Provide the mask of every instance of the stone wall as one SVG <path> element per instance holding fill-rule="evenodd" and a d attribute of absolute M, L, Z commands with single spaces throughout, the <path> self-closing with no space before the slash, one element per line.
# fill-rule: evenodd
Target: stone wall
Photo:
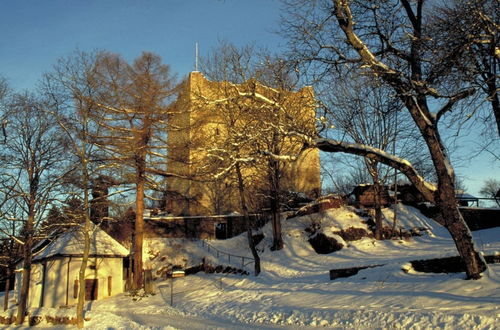
<path fill-rule="evenodd" d="M 216 225 L 224 224 L 218 228 L 224 227 L 225 235 L 218 238 L 230 238 L 238 235 L 246 231 L 246 226 L 244 221 L 244 217 L 240 215 L 234 216 L 205 216 L 171 217 L 162 217 L 145 219 L 145 236 L 149 238 L 187 238 L 210 239 L 216 239 Z M 261 227 L 265 222 L 264 218 L 258 215 L 251 215 L 250 218 L 253 228 Z M 219 228 L 219 235 L 222 234 Z"/>
<path fill-rule="evenodd" d="M 459 207 L 460 211 L 469 228 L 473 231 L 478 230 L 492 228 L 500 226 L 500 209 L 496 208 L 487 208 L 465 207 Z"/>

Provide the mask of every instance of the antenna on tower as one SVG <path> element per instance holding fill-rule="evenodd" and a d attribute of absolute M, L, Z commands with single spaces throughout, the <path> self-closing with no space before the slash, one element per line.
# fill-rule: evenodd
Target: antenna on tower
<path fill-rule="evenodd" d="M 198 71 L 198 42 L 196 42 L 195 45 L 195 71 Z"/>

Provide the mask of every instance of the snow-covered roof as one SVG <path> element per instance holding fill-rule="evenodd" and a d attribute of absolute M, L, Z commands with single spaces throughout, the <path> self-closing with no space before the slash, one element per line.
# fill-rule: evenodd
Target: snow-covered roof
<path fill-rule="evenodd" d="M 461 201 L 477 201 L 478 199 L 478 198 L 471 195 L 467 193 L 457 193 L 456 196 L 457 199 Z"/>
<path fill-rule="evenodd" d="M 33 260 L 35 261 L 55 256 L 79 256 L 83 255 L 84 245 L 84 235 L 82 229 L 73 229 L 63 234 L 49 244 L 42 250 L 34 256 Z M 130 254 L 128 250 L 118 242 L 101 229 L 96 226 L 94 226 L 90 234 L 90 256 L 97 256 L 95 255 L 103 256 L 124 257 Z"/>

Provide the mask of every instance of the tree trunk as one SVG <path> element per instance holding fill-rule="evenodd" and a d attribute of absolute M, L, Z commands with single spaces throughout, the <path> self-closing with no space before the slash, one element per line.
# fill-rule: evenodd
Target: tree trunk
<path fill-rule="evenodd" d="M 419 129 L 426 143 L 432 159 L 438 180 L 438 184 L 434 199 L 436 205 L 439 209 L 445 225 L 452 237 L 457 248 L 458 252 L 466 266 L 467 279 L 478 279 L 482 276 L 479 274 L 488 268 L 483 258 L 476 252 L 470 231 L 465 222 L 458 209 L 458 205 L 455 194 L 454 170 L 451 165 L 445 149 L 440 138 L 437 128 L 437 123 L 429 123 L 425 114 L 430 114 L 425 98 L 419 99 L 403 97 L 408 109 Z"/>
<path fill-rule="evenodd" d="M 480 273 L 487 269 L 486 263 L 480 254 L 476 253 L 471 233 L 462 216 L 458 208 L 458 203 L 456 199 L 453 180 L 445 169 L 441 169 L 438 173 L 438 177 L 439 181 L 438 190 L 436 194 L 436 204 L 439 209 L 447 229 L 450 233 L 453 239 L 459 253 L 466 266 L 467 279 L 477 279 L 481 278 Z"/>
<path fill-rule="evenodd" d="M 19 295 L 19 303 L 17 311 L 16 325 L 22 325 L 26 316 L 28 299 L 30 287 L 31 268 L 32 262 L 33 231 L 34 221 L 34 214 L 30 214 L 28 218 L 25 229 L 25 243 L 23 246 L 23 253 L 24 261 L 23 259 L 22 282 L 21 287 Z"/>
<path fill-rule="evenodd" d="M 16 325 L 20 325 L 23 324 L 26 315 L 27 309 L 27 301 L 29 293 L 29 287 L 31 272 L 31 250 L 32 244 L 30 239 L 29 242 L 25 242 L 24 249 L 24 257 L 22 275 L 22 283 L 21 285 L 19 303 L 17 313 L 16 321 Z M 29 252 L 25 251 L 29 249 Z"/>
<path fill-rule="evenodd" d="M 395 237 L 396 235 L 397 222 L 398 194 L 397 172 L 397 171 L 398 170 L 394 169 L 394 200 L 393 211 L 394 209 L 393 217 L 392 232 L 392 236 Z"/>
<path fill-rule="evenodd" d="M 136 211 L 134 235 L 134 258 L 133 273 L 132 290 L 140 290 L 143 286 L 143 262 L 142 258 L 143 250 L 144 222 L 143 218 L 144 208 L 144 190 L 145 186 L 144 171 L 141 171 L 141 164 L 144 165 L 145 163 L 143 159 L 141 163 L 139 160 L 139 169 L 137 177 L 136 188 Z"/>
<path fill-rule="evenodd" d="M 84 324 L 84 314 L 85 292 L 85 274 L 87 266 L 89 254 L 90 246 L 90 238 L 89 234 L 90 228 L 90 222 L 86 218 L 86 222 L 84 226 L 84 248 L 82 260 L 79 271 L 79 287 L 77 305 L 76 309 L 77 319 L 77 328 L 83 328 Z"/>
<path fill-rule="evenodd" d="M 271 202 L 272 225 L 273 231 L 273 242 L 271 250 L 281 250 L 283 247 L 283 242 L 281 232 L 281 222 L 278 197 L 276 191 L 272 191 Z"/>
<path fill-rule="evenodd" d="M 390 167 L 397 169 L 408 178 L 408 179 L 422 195 L 425 199 L 431 203 L 435 203 L 435 193 L 436 189 L 435 185 L 427 182 L 422 177 L 409 162 L 403 159 L 399 158 L 384 151 L 373 147 L 360 144 L 349 143 L 345 142 L 320 138 L 314 141 L 314 145 L 322 151 L 327 152 L 339 152 L 362 156 L 371 158 Z"/>
<path fill-rule="evenodd" d="M 375 237 L 378 241 L 383 239 L 383 224 L 382 220 L 383 218 L 381 208 L 381 197 L 380 199 L 381 188 L 380 183 L 377 181 L 374 185 L 374 189 L 375 195 L 374 194 L 375 223 Z"/>
<path fill-rule="evenodd" d="M 427 123 L 422 113 L 422 109 L 428 110 L 425 102 L 414 104 L 412 98 L 410 103 L 407 99 L 407 105 L 414 120 L 419 128 L 424 139 L 427 145 L 435 168 L 438 181 L 438 188 L 435 194 L 435 204 L 439 209 L 445 225 L 452 237 L 459 253 L 466 266 L 467 279 L 478 279 L 482 276 L 479 274 L 488 268 L 483 258 L 476 252 L 470 231 L 459 211 L 455 193 L 454 171 L 450 163 L 436 127 Z"/>
<path fill-rule="evenodd" d="M 452 237 L 459 253 L 466 266 L 467 277 L 471 279 L 478 279 L 482 276 L 479 274 L 487 268 L 486 264 L 475 250 L 471 233 L 459 211 L 455 193 L 455 175 L 446 151 L 439 134 L 438 121 L 443 112 L 449 111 L 446 105 L 434 116 L 430 113 L 426 92 L 413 87 L 404 87 L 396 76 L 384 75 L 386 81 L 392 85 L 410 113 L 428 147 L 438 179 L 438 188 L 435 199 L 446 226 Z M 421 11 L 424 1 L 417 3 L 417 19 L 412 22 L 414 33 L 414 37 L 411 42 L 411 77 L 412 81 L 420 81 L 422 77 L 422 63 L 420 55 L 422 20 Z M 404 1 L 403 5 L 409 16 L 413 14 L 409 1 Z M 410 94 L 416 92 L 416 97 Z M 462 94 L 463 98 L 468 94 Z"/>
<path fill-rule="evenodd" d="M 442 202 L 441 206 L 443 217 L 446 223 L 446 227 L 451 234 L 458 251 L 464 262 L 466 267 L 467 279 L 477 279 L 481 278 L 480 273 L 487 269 L 486 263 L 481 255 L 476 252 L 472 240 L 472 235 L 456 205 L 456 200 L 454 199 L 451 203 L 447 201 Z"/>
<path fill-rule="evenodd" d="M 254 270 L 255 276 L 259 275 L 261 271 L 260 262 L 260 258 L 257 251 L 253 240 L 252 229 L 250 222 L 246 200 L 244 193 L 245 192 L 244 183 L 241 172 L 241 168 L 238 162 L 236 165 L 236 172 L 238 180 L 238 188 L 241 206 L 243 211 L 244 219 L 247 231 L 247 236 L 249 247 L 252 253 L 254 260 Z"/>
<path fill-rule="evenodd" d="M 260 256 L 259 256 L 257 251 L 253 240 L 252 229 L 250 223 L 250 221 L 248 215 L 248 211 L 247 214 L 245 218 L 246 227 L 247 231 L 247 237 L 249 244 L 250 249 L 252 253 L 254 260 L 254 275 L 257 276 L 259 275 L 261 271 L 260 260 Z"/>
<path fill-rule="evenodd" d="M 281 250 L 283 247 L 283 243 L 281 227 L 280 208 L 280 179 L 279 162 L 274 159 L 270 159 L 269 163 L 270 171 L 269 175 L 270 190 L 270 205 L 272 217 L 273 238 L 273 242 L 271 250 Z"/>
<path fill-rule="evenodd" d="M 84 192 L 84 213 L 85 221 L 83 230 L 84 238 L 84 247 L 82 261 L 80 266 L 79 275 L 79 287 L 77 305 L 76 309 L 77 319 L 77 328 L 83 328 L 84 324 L 84 314 L 85 292 L 85 274 L 88 262 L 89 255 L 90 251 L 90 235 L 89 235 L 91 228 L 89 202 L 88 192 L 87 187 L 88 187 L 89 179 L 86 169 L 87 164 L 84 159 L 82 163 L 84 174 L 83 182 Z"/>
<path fill-rule="evenodd" d="M 367 165 L 373 182 L 373 192 L 375 216 L 375 238 L 380 241 L 383 237 L 382 235 L 383 225 L 382 221 L 381 200 L 381 187 L 379 179 L 379 175 L 377 165 L 378 167 L 378 162 L 370 160 L 366 160 Z"/>
<path fill-rule="evenodd" d="M 8 304 L 10 287 L 10 279 L 12 272 L 11 274 L 11 269 L 10 265 L 7 267 L 6 274 L 5 292 L 4 299 L 4 310 L 5 312 L 8 308 Z"/>

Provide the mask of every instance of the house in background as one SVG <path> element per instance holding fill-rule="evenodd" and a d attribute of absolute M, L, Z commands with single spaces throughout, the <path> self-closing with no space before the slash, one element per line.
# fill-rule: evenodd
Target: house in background
<path fill-rule="evenodd" d="M 129 254 L 128 250 L 101 229 L 95 226 L 90 235 L 91 240 L 90 251 L 85 279 L 85 283 L 78 283 L 79 271 L 82 259 L 84 246 L 84 236 L 81 230 L 76 228 L 62 234 L 51 242 L 45 242 L 46 245 L 33 255 L 33 259 L 28 302 L 28 307 L 53 307 L 70 306 L 76 304 L 78 291 L 81 284 L 85 286 L 85 300 L 97 300 L 124 292 L 125 277 L 124 262 Z M 22 277 L 21 271 L 16 271 L 16 289 L 19 296 Z M 22 260 L 15 268 L 22 269 Z"/>
<path fill-rule="evenodd" d="M 358 184 L 353 190 L 351 194 L 355 197 L 355 205 L 356 205 L 368 208 L 374 207 L 375 203 L 375 193 L 374 189 L 373 184 Z M 380 189 L 381 189 L 380 194 L 380 200 L 381 206 L 385 207 L 393 203 L 393 199 L 389 194 L 387 187 L 381 184 Z"/>
<path fill-rule="evenodd" d="M 455 190 L 457 201 L 460 207 L 461 206 L 466 206 L 464 207 L 471 206 L 479 206 L 479 198 L 473 196 L 463 190 L 459 189 Z"/>

